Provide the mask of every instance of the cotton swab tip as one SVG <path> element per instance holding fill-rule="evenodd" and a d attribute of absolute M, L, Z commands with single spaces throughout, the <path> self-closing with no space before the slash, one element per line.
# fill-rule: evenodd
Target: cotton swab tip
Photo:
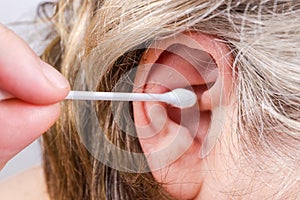
<path fill-rule="evenodd" d="M 195 105 L 197 101 L 197 97 L 195 93 L 189 90 L 180 88 L 177 88 L 166 94 L 170 94 L 169 95 L 168 103 L 176 107 L 183 109 L 183 108 L 187 108 L 191 107 Z"/>

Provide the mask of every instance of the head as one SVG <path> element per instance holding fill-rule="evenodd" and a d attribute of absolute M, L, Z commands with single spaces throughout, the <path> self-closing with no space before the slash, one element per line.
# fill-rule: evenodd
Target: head
<path fill-rule="evenodd" d="M 296 198 L 299 190 L 300 166 L 299 162 L 300 152 L 300 78 L 299 74 L 300 34 L 300 5 L 289 1 L 194 1 L 181 0 L 169 1 L 106 0 L 100 1 L 71 0 L 54 3 L 54 15 L 50 18 L 54 38 L 42 57 L 61 71 L 69 80 L 74 90 L 86 90 L 154 93 L 162 93 L 178 88 L 187 88 L 197 93 L 198 101 L 194 107 L 187 109 L 178 109 L 161 102 L 66 102 L 62 104 L 63 114 L 54 127 L 43 137 L 45 173 L 50 196 L 54 199 L 198 199 L 256 198 L 269 197 L 278 198 Z"/>

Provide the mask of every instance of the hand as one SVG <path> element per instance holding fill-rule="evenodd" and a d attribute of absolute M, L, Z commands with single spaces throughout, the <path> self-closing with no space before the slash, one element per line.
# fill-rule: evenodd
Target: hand
<path fill-rule="evenodd" d="M 7 28 L 0 24 L 0 90 L 3 90 L 13 95 L 15 99 L 0 101 L 0 171 L 8 161 L 21 150 L 31 143 L 43 133 L 51 127 L 60 114 L 59 102 L 64 99 L 68 92 L 70 87 L 66 79 L 58 72 L 54 68 L 40 60 L 24 41 Z"/>

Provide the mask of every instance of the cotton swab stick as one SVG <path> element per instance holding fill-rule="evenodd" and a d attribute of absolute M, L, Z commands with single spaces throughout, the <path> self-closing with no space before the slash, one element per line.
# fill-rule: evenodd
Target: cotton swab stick
<path fill-rule="evenodd" d="M 102 92 L 80 91 L 71 91 L 65 99 L 72 100 L 98 100 L 119 101 L 157 101 L 164 102 L 170 104 L 175 107 L 181 108 L 182 109 L 191 107 L 195 105 L 197 100 L 197 97 L 195 93 L 186 89 L 178 88 L 169 92 L 160 94 L 144 93 L 131 93 L 109 92 Z M 13 96 L 5 92 L 0 91 L 0 101 L 13 98 Z"/>

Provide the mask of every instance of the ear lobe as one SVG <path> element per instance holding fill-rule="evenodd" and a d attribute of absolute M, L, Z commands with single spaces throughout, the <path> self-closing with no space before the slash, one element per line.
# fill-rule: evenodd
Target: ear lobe
<path fill-rule="evenodd" d="M 159 93 L 167 92 L 176 88 L 187 88 L 194 91 L 197 95 L 199 103 L 192 108 L 181 110 L 159 102 L 133 102 L 134 118 L 139 139 L 148 161 L 149 166 L 155 178 L 159 181 L 176 184 L 167 186 L 167 190 L 175 197 L 183 199 L 192 199 L 201 187 L 202 176 L 200 172 L 201 168 L 201 161 L 199 155 L 203 142 L 207 140 L 207 136 L 209 129 L 215 132 L 219 132 L 221 127 L 216 128 L 211 124 L 220 118 L 211 119 L 212 115 L 217 117 L 222 110 L 219 108 L 228 104 L 232 81 L 232 73 L 231 69 L 232 59 L 229 49 L 223 43 L 219 42 L 212 36 L 206 35 L 199 32 L 191 32 L 180 34 L 174 37 L 155 42 L 145 53 L 139 66 L 136 75 L 134 92 Z M 209 150 L 211 146 L 205 146 Z M 193 184 L 192 188 L 190 185 L 191 181 Z M 212 136 L 217 136 L 213 132 Z M 211 145 L 209 140 L 207 144 Z"/>

